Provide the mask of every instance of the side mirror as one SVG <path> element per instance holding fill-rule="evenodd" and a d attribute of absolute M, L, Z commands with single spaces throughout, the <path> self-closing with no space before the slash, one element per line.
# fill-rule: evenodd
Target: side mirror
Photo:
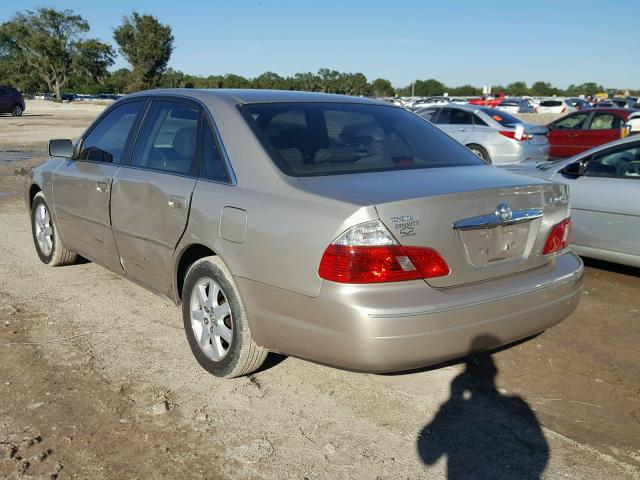
<path fill-rule="evenodd" d="M 53 157 L 72 158 L 74 149 L 73 144 L 70 139 L 54 139 L 49 141 L 48 149 L 49 155 Z"/>
<path fill-rule="evenodd" d="M 561 170 L 561 173 L 571 176 L 580 176 L 584 174 L 584 163 L 580 161 L 578 162 L 574 162 L 568 165 Z"/>

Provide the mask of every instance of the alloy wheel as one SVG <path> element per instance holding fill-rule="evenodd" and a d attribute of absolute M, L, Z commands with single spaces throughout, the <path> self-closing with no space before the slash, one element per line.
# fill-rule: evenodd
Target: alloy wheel
<path fill-rule="evenodd" d="M 53 228 L 52 228 L 50 215 L 45 204 L 41 203 L 37 205 L 34 220 L 34 224 L 37 242 L 40 250 L 45 257 L 51 255 L 53 248 Z"/>
<path fill-rule="evenodd" d="M 233 320 L 230 305 L 226 294 L 218 282 L 211 278 L 206 277 L 198 280 L 193 287 L 190 301 L 191 325 L 194 335 L 202 352 L 211 360 L 220 361 L 227 355 L 233 341 Z"/>

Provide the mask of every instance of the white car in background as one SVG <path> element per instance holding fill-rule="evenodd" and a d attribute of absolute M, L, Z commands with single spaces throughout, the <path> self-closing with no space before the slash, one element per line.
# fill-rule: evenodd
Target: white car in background
<path fill-rule="evenodd" d="M 635 134 L 636 134 L 640 133 L 640 112 L 636 112 L 631 114 L 630 114 L 628 118 L 627 119 L 626 124 L 630 129 L 630 133 Z"/>
<path fill-rule="evenodd" d="M 543 113 L 556 114 L 569 113 L 577 111 L 577 109 L 569 103 L 566 99 L 556 98 L 552 98 L 541 101 L 540 103 L 535 109 L 535 113 Z"/>
<path fill-rule="evenodd" d="M 451 103 L 449 98 L 442 96 L 432 96 L 434 97 L 429 97 L 422 99 L 417 100 L 407 107 L 405 107 L 415 111 L 415 110 L 428 107 L 435 106 L 440 106 L 447 105 Z"/>

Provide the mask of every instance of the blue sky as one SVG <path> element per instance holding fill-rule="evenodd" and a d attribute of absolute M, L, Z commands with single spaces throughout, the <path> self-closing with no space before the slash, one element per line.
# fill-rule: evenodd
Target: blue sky
<path fill-rule="evenodd" d="M 232 73 L 252 77 L 269 70 L 284 75 L 327 67 L 341 71 L 362 72 L 371 80 L 378 77 L 388 78 L 396 86 L 405 86 L 415 79 L 435 78 L 451 86 L 469 83 L 477 86 L 522 80 L 530 84 L 537 80 L 549 81 L 560 87 L 593 80 L 608 87 L 640 88 L 640 35 L 637 30 L 640 19 L 640 0 L 581 0 L 496 1 L 446 0 L 435 1 L 391 0 L 343 1 L 331 0 L 213 0 L 209 1 L 169 0 L 55 0 L 0 0 L 0 21 L 6 21 L 18 10 L 49 6 L 72 9 L 90 22 L 92 35 L 113 44 L 112 31 L 131 10 L 154 15 L 162 22 L 172 26 L 176 46 L 169 66 L 185 72 L 202 75 Z M 119 58 L 115 67 L 126 66 L 126 62 Z"/>

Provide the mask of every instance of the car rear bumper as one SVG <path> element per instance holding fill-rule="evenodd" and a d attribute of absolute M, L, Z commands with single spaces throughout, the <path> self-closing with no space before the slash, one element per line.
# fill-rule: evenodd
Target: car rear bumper
<path fill-rule="evenodd" d="M 494 146 L 489 152 L 494 164 L 508 164 L 525 162 L 544 161 L 549 159 L 550 146 L 548 143 L 536 144 L 532 144 L 525 142 L 518 142 L 511 140 L 507 140 L 509 143 Z"/>
<path fill-rule="evenodd" d="M 432 288 L 420 281 L 380 285 L 346 285 L 324 282 L 318 297 L 307 297 L 241 278 L 236 279 L 244 302 L 253 336 L 258 344 L 272 350 L 320 362 L 350 369 L 379 372 L 404 370 L 438 363 L 466 355 L 474 351 L 487 349 L 510 343 L 540 332 L 560 322 L 573 312 L 580 298 L 583 270 L 582 261 L 570 251 L 554 257 L 546 266 L 516 275 L 482 283 L 443 289 Z"/>

